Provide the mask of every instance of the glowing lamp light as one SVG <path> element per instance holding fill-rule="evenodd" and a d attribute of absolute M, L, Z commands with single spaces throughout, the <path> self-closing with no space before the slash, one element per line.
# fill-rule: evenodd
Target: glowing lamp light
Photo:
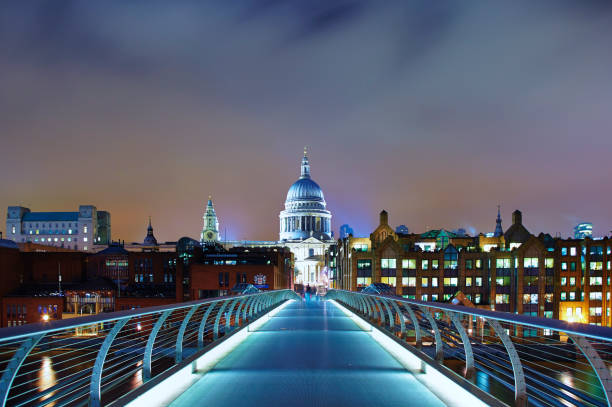
<path fill-rule="evenodd" d="M 49 320 L 49 316 L 48 314 L 44 314 L 42 317 L 42 319 L 44 322 L 48 322 Z"/>
<path fill-rule="evenodd" d="M 140 323 L 138 323 L 136 327 L 136 328 L 139 332 L 142 328 Z"/>

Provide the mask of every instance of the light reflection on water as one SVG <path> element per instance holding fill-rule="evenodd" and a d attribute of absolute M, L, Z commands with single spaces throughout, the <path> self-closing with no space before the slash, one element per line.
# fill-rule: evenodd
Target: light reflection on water
<path fill-rule="evenodd" d="M 43 391 L 57 384 L 56 373 L 53 367 L 52 359 L 48 356 L 42 356 L 40 368 L 38 371 L 37 386 L 41 391 Z M 45 400 L 53 395 L 56 392 L 52 392 L 45 396 L 40 400 Z M 55 402 L 47 404 L 50 406 L 54 406 Z"/>

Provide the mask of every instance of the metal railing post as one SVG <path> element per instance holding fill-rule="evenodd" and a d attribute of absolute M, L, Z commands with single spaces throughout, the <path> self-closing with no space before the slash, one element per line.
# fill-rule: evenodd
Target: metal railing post
<path fill-rule="evenodd" d="M 29 354 L 45 335 L 46 334 L 39 334 L 25 340 L 13 355 L 11 359 L 6 367 L 1 379 L 0 380 L 0 405 L 5 406 L 11 386 L 16 376 L 19 369 Z"/>
<path fill-rule="evenodd" d="M 507 352 L 511 363 L 514 376 L 515 398 L 515 407 L 526 407 L 528 402 L 526 384 L 523 367 L 516 349 L 509 336 L 498 321 L 492 319 L 486 318 L 486 320 L 493 329 L 502 342 Z"/>
<path fill-rule="evenodd" d="M 198 348 L 201 349 L 204 347 L 204 334 L 207 320 L 216 304 L 219 303 L 216 301 L 212 302 L 204 314 L 201 321 L 198 332 Z"/>
<path fill-rule="evenodd" d="M 152 352 L 157 335 L 159 331 L 168 317 L 173 311 L 169 310 L 163 312 L 158 318 L 148 338 L 143 357 L 143 381 L 147 382 L 151 377 Z"/>
<path fill-rule="evenodd" d="M 401 337 L 404 337 L 406 329 L 405 328 L 405 317 L 401 311 L 397 304 L 395 300 L 389 300 L 392 305 L 395 311 L 398 316 L 400 323 L 400 333 Z"/>
<path fill-rule="evenodd" d="M 226 322 L 225 329 L 226 335 L 231 329 L 231 318 L 233 310 L 238 300 L 239 299 L 235 299 L 230 305 L 229 309 L 227 313 L 228 317 L 226 318 Z"/>
<path fill-rule="evenodd" d="M 213 331 L 213 340 L 214 340 L 218 339 L 219 335 L 219 323 L 225 309 L 229 301 L 228 299 L 224 300 L 220 308 L 217 313 L 214 324 Z"/>
<path fill-rule="evenodd" d="M 443 362 L 444 358 L 443 349 L 443 345 L 441 335 L 438 326 L 430 312 L 429 308 L 423 306 L 419 306 L 419 308 L 429 323 L 434 332 L 436 349 L 436 354 L 435 359 L 439 362 Z"/>
<path fill-rule="evenodd" d="M 570 334 L 568 335 L 585 356 L 588 361 L 594 370 L 602 387 L 602 389 L 605 395 L 608 405 L 612 405 L 612 378 L 609 370 L 597 351 L 586 338 L 576 335 Z"/>
<path fill-rule="evenodd" d="M 385 318 L 382 306 L 381 301 L 378 297 L 375 297 L 373 298 L 377 306 L 378 313 L 378 317 L 382 326 L 384 326 L 386 321 L 385 322 Z"/>
<path fill-rule="evenodd" d="M 182 322 L 178 332 L 175 347 L 175 363 L 180 363 L 182 360 L 183 340 L 184 334 L 190 319 L 200 306 L 199 304 L 193 306 L 187 313 Z"/>
<path fill-rule="evenodd" d="M 467 379 L 473 376 L 474 370 L 474 357 L 472 348 L 470 340 L 468 335 L 461 321 L 459 314 L 452 312 L 445 312 L 450 318 L 461 338 L 463 343 L 464 351 L 466 359 L 466 368 L 465 375 Z"/>
<path fill-rule="evenodd" d="M 405 308 L 408 313 L 414 327 L 415 333 L 415 338 L 417 349 L 421 349 L 422 346 L 422 342 L 420 328 L 418 321 L 414 312 L 409 304 L 401 304 Z"/>
<path fill-rule="evenodd" d="M 89 403 L 90 407 L 101 407 L 101 383 L 104 363 L 108 352 L 114 340 L 120 331 L 131 318 L 132 317 L 127 318 L 118 320 L 117 321 L 109 333 L 105 338 L 100 350 L 98 351 L 92 372 L 89 392 L 90 398 Z"/>

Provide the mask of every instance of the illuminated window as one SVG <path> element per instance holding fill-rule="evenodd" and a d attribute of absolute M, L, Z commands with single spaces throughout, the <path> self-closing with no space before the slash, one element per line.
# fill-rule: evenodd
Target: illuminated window
<path fill-rule="evenodd" d="M 426 277 L 422 278 L 421 279 L 421 287 L 428 287 L 428 283 L 429 279 Z"/>
<path fill-rule="evenodd" d="M 431 286 L 434 287 L 438 287 L 438 278 L 436 277 L 432 277 L 431 280 Z"/>
<path fill-rule="evenodd" d="M 564 286 L 567 284 L 567 278 L 565 277 L 561 277 L 560 282 L 561 285 Z"/>
<path fill-rule="evenodd" d="M 567 254 L 567 247 L 562 247 L 561 250 L 561 255 L 566 256 Z"/>
<path fill-rule="evenodd" d="M 394 287 L 396 286 L 396 277 L 381 277 L 381 283 L 387 284 Z"/>
<path fill-rule="evenodd" d="M 546 258 L 545 261 L 545 267 L 549 269 L 553 268 L 554 264 L 554 259 L 552 258 Z"/>
<path fill-rule="evenodd" d="M 482 267 L 482 260 L 480 259 L 478 259 L 475 261 L 476 269 L 481 269 Z"/>
<path fill-rule="evenodd" d="M 575 271 L 576 269 L 576 262 L 570 262 L 570 271 Z"/>
<path fill-rule="evenodd" d="M 416 277 L 408 277 L 408 287 L 415 287 L 416 285 Z"/>
<path fill-rule="evenodd" d="M 428 295 L 426 294 L 422 294 L 421 297 L 421 301 L 428 301 Z"/>
<path fill-rule="evenodd" d="M 560 299 L 561 301 L 565 301 L 567 299 L 567 295 L 566 292 L 561 292 L 560 295 Z"/>
<path fill-rule="evenodd" d="M 561 265 L 561 269 L 563 270 L 567 270 L 567 262 L 562 262 Z"/>
<path fill-rule="evenodd" d="M 589 315 L 592 316 L 601 316 L 602 314 L 602 307 L 590 307 L 589 310 Z"/>
<path fill-rule="evenodd" d="M 87 233 L 88 232 L 88 228 L 89 227 L 85 226 L 83 228 L 83 233 Z"/>
<path fill-rule="evenodd" d="M 510 259 L 508 258 L 499 258 L 497 259 L 496 260 L 496 267 L 497 269 L 504 268 L 510 268 L 511 266 Z"/>
<path fill-rule="evenodd" d="M 481 302 L 481 298 L 482 298 L 481 294 L 475 294 L 474 297 L 474 303 L 476 304 L 480 304 Z"/>
<path fill-rule="evenodd" d="M 396 267 L 396 259 L 381 259 L 381 268 L 384 269 L 395 269 Z"/>
<path fill-rule="evenodd" d="M 475 280 L 476 286 L 481 287 L 482 285 L 482 277 L 476 277 Z"/>
<path fill-rule="evenodd" d="M 439 261 L 437 260 L 432 260 L 431 262 L 432 270 L 437 270 L 439 267 Z"/>
<path fill-rule="evenodd" d="M 574 301 L 576 298 L 576 293 L 574 292 L 570 292 L 569 295 L 569 300 Z"/>
<path fill-rule="evenodd" d="M 12 234 L 16 234 L 16 227 L 14 226 L 12 226 Z"/>
<path fill-rule="evenodd" d="M 84 246 L 84 250 L 87 251 L 88 249 L 88 247 L 86 246 Z"/>
<path fill-rule="evenodd" d="M 438 299 L 438 294 L 432 294 L 431 297 L 431 301 L 437 301 Z"/>
<path fill-rule="evenodd" d="M 538 304 L 538 294 L 524 294 L 523 297 L 523 304 Z"/>
<path fill-rule="evenodd" d="M 465 262 L 465 268 L 469 270 L 473 269 L 473 260 L 469 259 L 468 258 Z"/>
<path fill-rule="evenodd" d="M 602 300 L 602 292 L 590 292 L 589 297 L 590 300 Z"/>
<path fill-rule="evenodd" d="M 596 285 L 602 285 L 602 277 L 590 277 L 590 284 L 591 286 Z"/>
<path fill-rule="evenodd" d="M 369 286 L 371 283 L 371 277 L 357 277 L 357 286 L 360 287 Z"/>
<path fill-rule="evenodd" d="M 472 277 L 467 277 L 465 281 L 466 288 L 467 287 L 473 286 L 472 285 Z"/>
<path fill-rule="evenodd" d="M 509 286 L 510 284 L 510 277 L 508 276 L 504 277 L 496 277 L 496 285 L 501 286 Z"/>
<path fill-rule="evenodd" d="M 427 270 L 429 265 L 429 261 L 427 260 L 422 260 L 422 270 Z"/>
<path fill-rule="evenodd" d="M 87 242 L 88 240 L 87 236 L 86 238 L 85 236 L 83 239 L 84 242 Z"/>
<path fill-rule="evenodd" d="M 572 256 L 576 256 L 577 250 L 576 252 L 576 247 L 571 247 L 570 250 L 570 255 Z"/>
<path fill-rule="evenodd" d="M 538 258 L 524 258 L 524 268 L 537 268 L 538 266 Z"/>
<path fill-rule="evenodd" d="M 444 282 L 444 286 L 456 287 L 457 285 L 458 279 L 455 277 L 445 277 L 443 281 Z"/>
<path fill-rule="evenodd" d="M 603 262 L 590 262 L 589 266 L 590 268 L 590 270 L 602 270 L 603 268 Z"/>
<path fill-rule="evenodd" d="M 569 282 L 570 280 L 570 286 L 575 286 L 576 284 L 576 278 L 574 277 L 570 277 Z"/>
<path fill-rule="evenodd" d="M 496 294 L 496 296 L 495 300 L 496 304 L 508 304 L 509 302 L 509 295 L 507 294 Z"/>
<path fill-rule="evenodd" d="M 573 314 L 573 309 L 572 307 L 568 307 L 566 310 L 566 316 L 569 318 L 571 318 Z"/>
<path fill-rule="evenodd" d="M 404 269 L 408 269 L 412 270 L 416 269 L 416 260 L 414 259 L 403 259 L 402 262 L 402 268 Z"/>

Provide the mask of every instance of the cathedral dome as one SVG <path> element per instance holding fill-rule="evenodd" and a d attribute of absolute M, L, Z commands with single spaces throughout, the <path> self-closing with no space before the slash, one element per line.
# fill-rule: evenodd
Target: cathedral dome
<path fill-rule="evenodd" d="M 286 202 L 298 201 L 324 201 L 324 197 L 323 192 L 319 185 L 316 182 L 309 178 L 301 178 L 293 184 L 289 189 L 287 195 Z"/>
<path fill-rule="evenodd" d="M 288 191 L 285 203 L 285 210 L 280 213 L 280 240 L 284 241 L 291 240 L 302 240 L 312 237 L 322 240 L 331 240 L 331 213 L 326 210 L 326 204 L 323 192 L 320 186 L 310 178 L 310 167 L 307 155 L 305 150 L 301 165 L 301 176 L 296 182 L 292 184 Z"/>

